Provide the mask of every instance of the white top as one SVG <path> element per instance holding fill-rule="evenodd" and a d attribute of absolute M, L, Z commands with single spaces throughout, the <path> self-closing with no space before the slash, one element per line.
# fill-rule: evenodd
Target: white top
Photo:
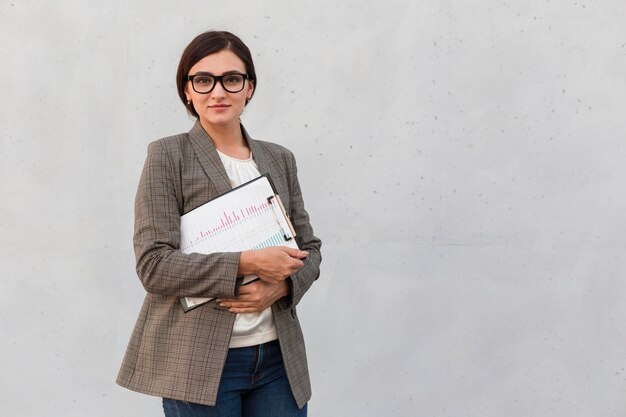
<path fill-rule="evenodd" d="M 277 339 L 277 331 L 274 322 L 271 307 L 269 307 L 262 312 L 258 313 L 249 313 L 237 314 L 234 325 L 231 339 L 229 347 L 233 348 L 253 346 L 271 341 Z M 251 153 L 249 158 L 244 160 L 233 158 L 217 150 L 218 154 L 223 164 L 231 184 L 233 188 L 260 176 L 260 173 Z"/>

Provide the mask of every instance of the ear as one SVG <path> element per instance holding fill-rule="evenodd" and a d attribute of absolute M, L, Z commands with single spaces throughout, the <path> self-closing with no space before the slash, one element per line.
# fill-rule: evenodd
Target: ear
<path fill-rule="evenodd" d="M 247 86 L 248 84 L 248 86 L 246 94 L 246 100 L 247 102 L 250 101 L 251 97 L 253 94 L 255 86 L 254 85 L 254 81 L 248 80 Z"/>

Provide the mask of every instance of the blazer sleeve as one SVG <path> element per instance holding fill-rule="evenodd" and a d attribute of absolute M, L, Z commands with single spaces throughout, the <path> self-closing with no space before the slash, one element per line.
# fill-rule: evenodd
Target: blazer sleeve
<path fill-rule="evenodd" d="M 136 270 L 139 278 L 148 293 L 173 296 L 224 297 L 235 297 L 240 252 L 225 252 L 210 254 L 186 254 L 180 251 L 180 218 L 183 208 L 180 175 L 180 168 L 173 162 L 172 147 L 162 140 L 151 143 L 148 148 L 147 156 L 140 179 L 135 203 L 134 247 L 136 259 Z"/>
<path fill-rule="evenodd" d="M 304 266 L 290 277 L 290 295 L 280 300 L 282 308 L 292 308 L 296 306 L 313 283 L 320 276 L 321 251 L 321 240 L 314 235 L 314 232 L 309 220 L 309 216 L 305 208 L 301 190 L 297 175 L 297 168 L 295 159 L 292 153 L 288 152 L 287 173 L 289 185 L 290 201 L 290 217 L 293 225 L 296 231 L 296 239 L 300 249 L 308 252 L 308 256 L 304 261 Z"/>

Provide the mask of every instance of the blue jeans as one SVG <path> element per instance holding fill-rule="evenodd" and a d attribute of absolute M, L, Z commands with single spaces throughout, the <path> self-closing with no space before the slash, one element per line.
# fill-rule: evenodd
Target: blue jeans
<path fill-rule="evenodd" d="M 166 417 L 306 417 L 307 413 L 306 404 L 302 410 L 298 408 L 290 388 L 284 368 L 282 356 L 279 344 L 277 340 L 256 346 L 229 349 L 227 358 L 219 386 L 216 406 L 210 406 L 163 398 L 163 406 Z"/>

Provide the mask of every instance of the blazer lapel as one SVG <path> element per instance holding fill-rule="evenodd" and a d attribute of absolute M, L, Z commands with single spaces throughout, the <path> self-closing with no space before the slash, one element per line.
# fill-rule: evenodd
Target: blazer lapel
<path fill-rule="evenodd" d="M 224 168 L 213 142 L 198 120 L 189 133 L 192 146 L 205 173 L 214 184 L 219 195 L 220 195 L 232 189 L 228 176 Z"/>
<path fill-rule="evenodd" d="M 219 195 L 229 191 L 232 189 L 229 179 L 213 142 L 198 120 L 189 133 L 192 146 L 196 154 L 205 173 L 214 184 Z M 261 175 L 270 174 L 275 186 L 277 186 L 279 192 L 284 191 L 286 186 L 281 179 L 286 177 L 283 170 L 281 161 L 276 161 L 275 156 L 267 152 L 265 148 L 259 143 L 251 138 L 241 124 L 242 133 L 250 148 L 253 158 L 256 163 Z M 281 197 L 285 200 L 287 196 L 281 193 Z M 288 200 L 283 203 L 289 204 Z"/>
<path fill-rule="evenodd" d="M 251 138 L 245 129 L 242 124 L 241 128 L 244 138 L 248 144 L 252 154 L 253 159 L 256 163 L 260 173 L 262 175 L 270 173 L 271 165 L 269 161 L 269 157 L 260 145 L 256 141 Z"/>
<path fill-rule="evenodd" d="M 242 125 L 242 131 L 247 142 L 251 150 L 253 158 L 257 165 L 261 175 L 270 174 L 275 190 L 280 196 L 285 208 L 288 213 L 290 205 L 288 185 L 286 181 L 287 177 L 284 167 L 285 163 L 279 155 L 271 151 L 260 143 L 250 138 Z"/>

